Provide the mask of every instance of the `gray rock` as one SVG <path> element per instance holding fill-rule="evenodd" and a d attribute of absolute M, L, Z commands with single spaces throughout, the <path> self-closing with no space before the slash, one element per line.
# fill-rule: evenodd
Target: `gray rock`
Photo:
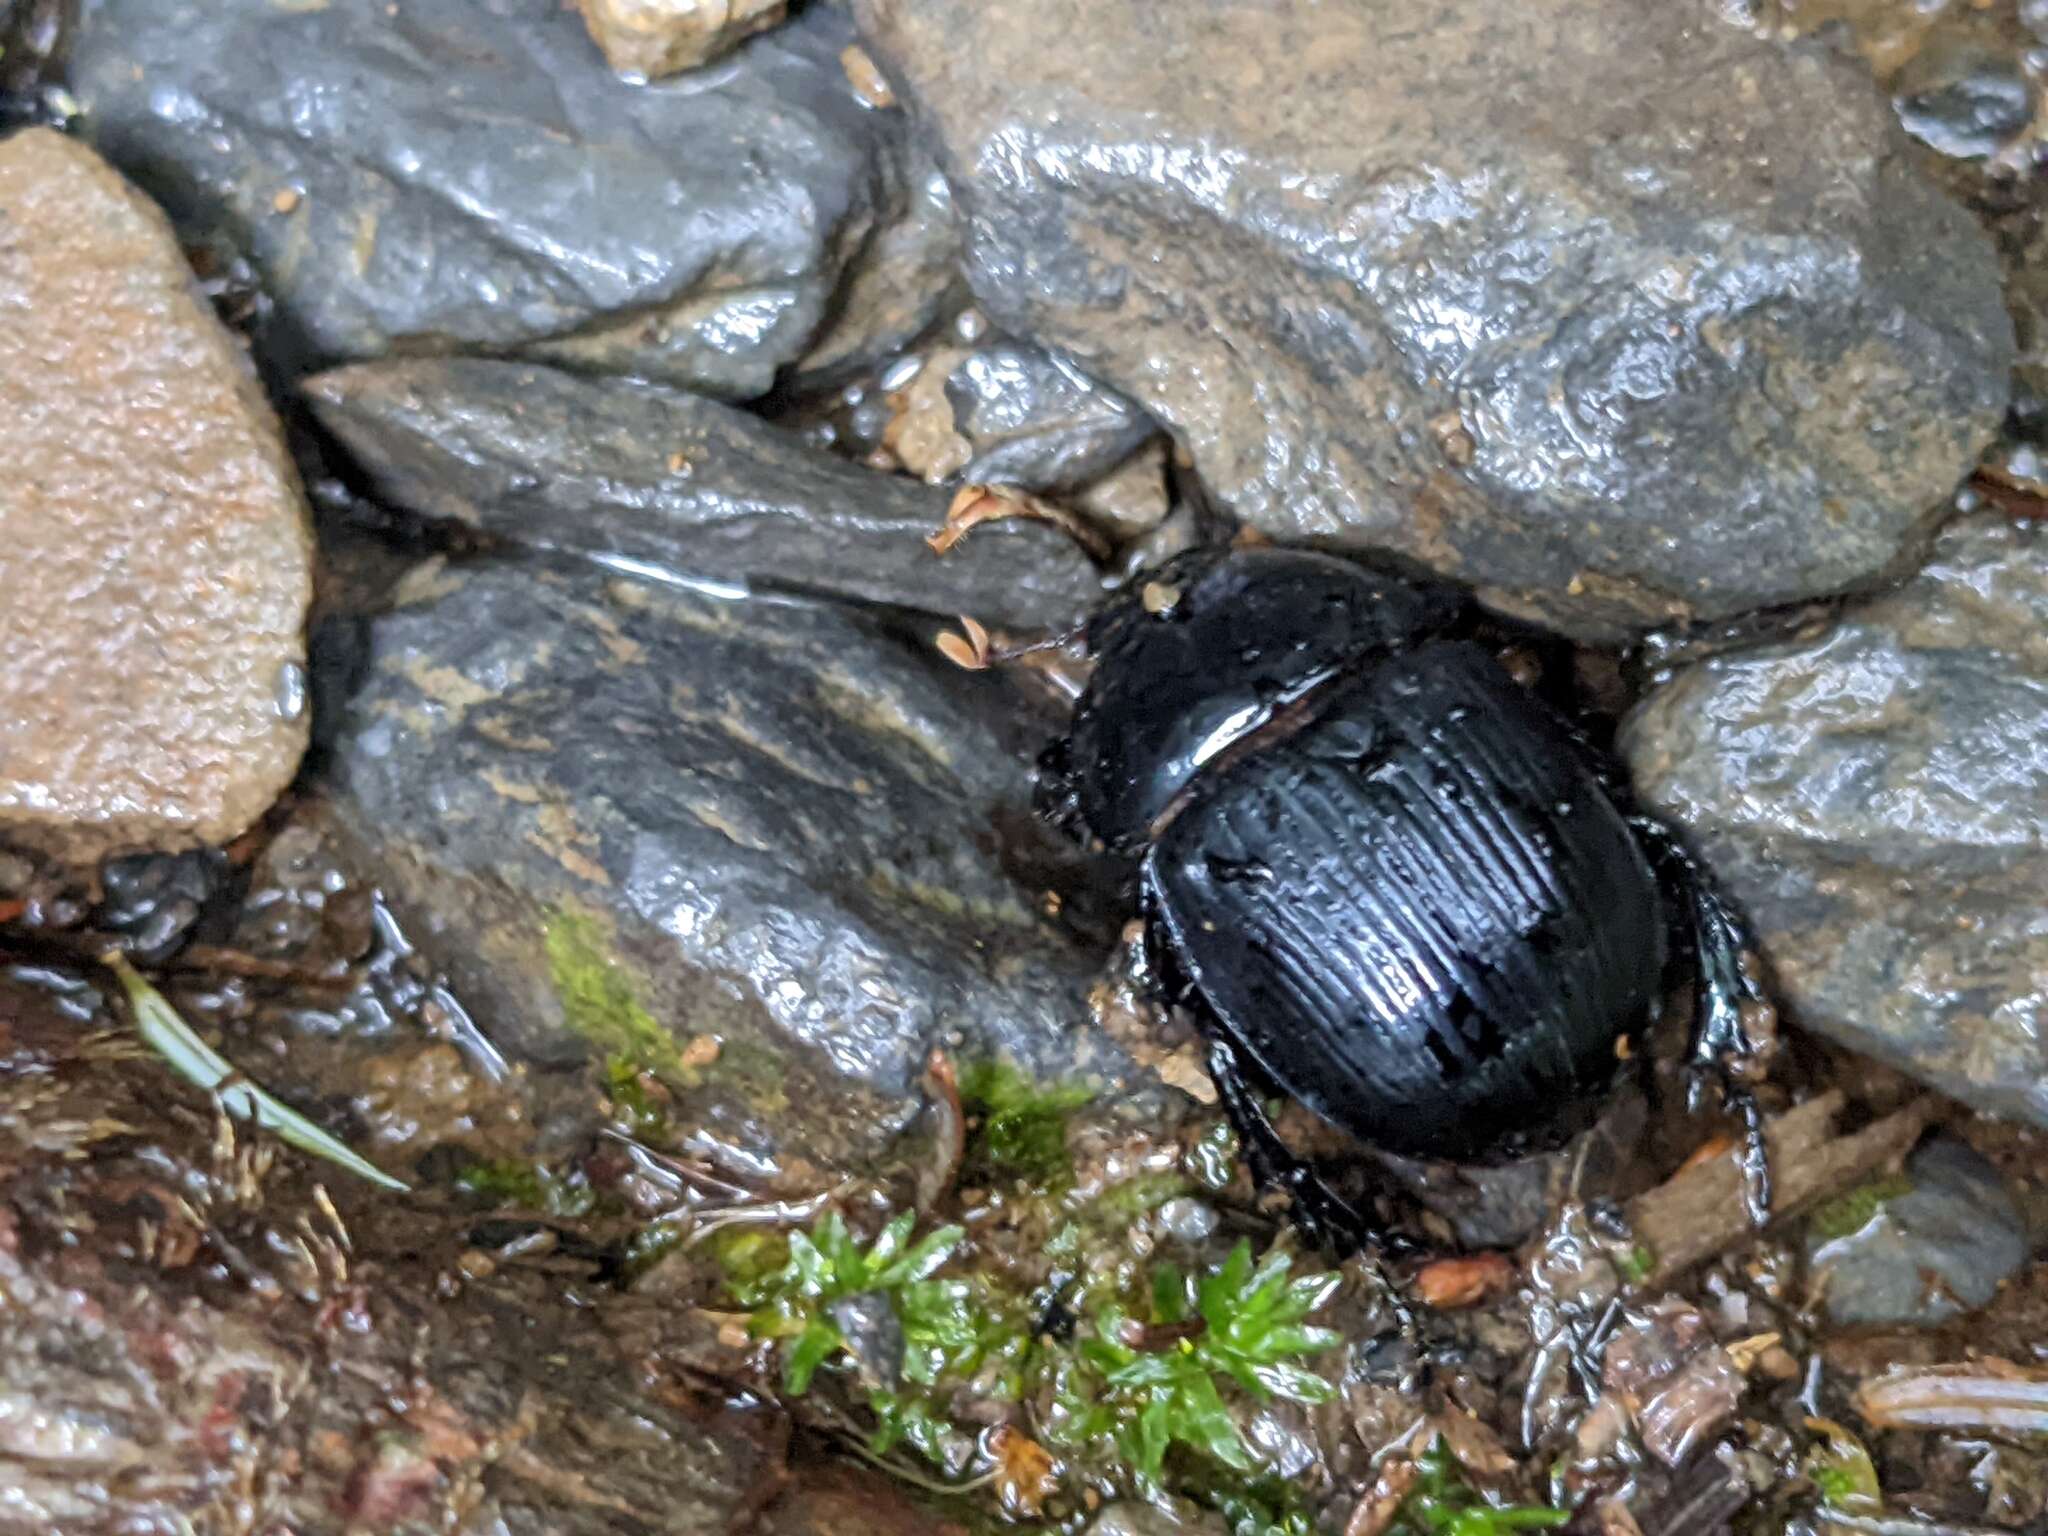
<path fill-rule="evenodd" d="M 1963 1142 L 1940 1137 L 1910 1157 L 1896 1187 L 1881 1183 L 1822 1210 L 1809 1232 L 1809 1267 L 1826 1275 L 1824 1293 L 1828 1315 L 1836 1324 L 1935 1323 L 1988 1304 L 2001 1284 L 2025 1263 L 2029 1247 L 2022 1213 L 1997 1170 Z"/>
<path fill-rule="evenodd" d="M 1115 1073 L 1120 1061 L 1088 1024 L 1087 991 L 1099 965 L 1053 930 L 1004 861 L 1031 856 L 1026 758 L 998 728 L 1015 707 L 999 682 L 962 673 L 852 615 L 823 606 L 722 602 L 588 571 L 484 564 L 418 572 L 400 591 L 411 599 L 367 624 L 359 687 L 331 716 L 335 822 L 359 832 L 358 861 L 378 872 L 467 1007 L 507 1055 L 545 1068 L 622 1055 L 656 1072 L 681 1095 L 676 1119 L 739 1160 L 780 1156 L 847 1168 L 872 1158 L 918 1107 L 912 1087 L 935 1043 L 967 1059 L 1000 1053 L 1037 1076 Z M 706 1036 L 719 1042 L 713 1062 L 682 1050 Z"/>
<path fill-rule="evenodd" d="M 1186 1519 L 1177 1519 L 1152 1505 L 1134 1502 L 1120 1502 L 1105 1506 L 1087 1527 L 1087 1536 L 1222 1536 L 1227 1527 L 1221 1517 L 1210 1513 L 1190 1510 Z"/>
<path fill-rule="evenodd" d="M 827 388 L 856 376 L 865 367 L 892 356 L 935 325 L 960 292 L 960 234 L 949 185 L 929 156 L 913 148 L 905 175 L 907 209 L 903 216 L 876 233 L 851 270 L 825 332 L 818 337 L 790 375 L 789 390 L 799 393 Z"/>
<path fill-rule="evenodd" d="M 2018 57 L 1981 47 L 1954 46 L 1930 49 L 1917 55 L 1901 72 L 1895 83 L 1894 105 L 1901 123 L 1909 134 L 1942 154 L 1957 158 L 1978 158 L 1990 155 L 2027 128 L 2034 114 L 2034 92 Z"/>
<path fill-rule="evenodd" d="M 746 45 L 715 69 L 666 84 L 638 87 L 615 78 L 560 0 L 407 0 L 397 21 L 384 0 L 282 5 L 268 0 L 87 0 L 70 59 L 71 82 L 95 142 L 167 205 L 191 241 L 223 234 L 250 255 L 279 308 L 268 342 L 286 362 L 368 358 L 398 347 L 516 353 L 603 371 L 629 371 L 734 398 L 761 395 L 830 318 L 843 271 L 909 199 L 900 166 L 902 113 L 873 111 L 854 92 L 839 58 L 852 36 L 844 17 L 824 6 Z"/>
<path fill-rule="evenodd" d="M 1071 619 L 1099 597 L 1101 583 L 1089 561 L 1066 536 L 1047 526 L 1018 522 L 992 525 L 941 558 L 924 541 L 943 525 L 949 493 L 850 465 L 729 406 L 656 385 L 575 375 L 548 368 L 484 359 L 420 359 L 356 365 L 318 375 L 305 388 L 320 418 L 357 456 L 383 497 L 432 517 L 457 520 L 512 541 L 696 577 L 800 589 L 1012 625 L 1047 625 Z"/>
<path fill-rule="evenodd" d="M 1548 1194 L 1558 1162 L 1570 1155 L 1561 1153 L 1523 1158 L 1495 1166 L 1431 1163 L 1377 1154 L 1376 1159 L 1421 1205 L 1446 1220 L 1459 1246 L 1469 1249 L 1513 1247 L 1529 1239 L 1539 1230 L 1550 1213 Z"/>
<path fill-rule="evenodd" d="M 1980 514 L 1945 532 L 1927 569 L 1898 591 L 1850 610 L 1822 634 L 1731 655 L 1684 671 L 1652 693 L 1626 724 L 1622 742 L 1640 794 L 1678 819 L 1759 928 L 1775 983 L 1795 1022 L 1890 1063 L 1983 1110 L 2048 1124 L 2048 566 L 2048 530 Z"/>
<path fill-rule="evenodd" d="M 1420 25 L 1394 0 L 1333 6 L 1308 0 L 1133 0 L 1079 10 L 1062 0 L 856 0 L 862 25 L 939 147 L 967 221 L 967 278 L 989 315 L 1010 332 L 1062 350 L 1149 409 L 1183 440 L 1215 501 L 1278 537 L 1397 549 L 1580 636 L 1615 636 L 1675 617 L 1711 618 L 1863 582 L 1893 565 L 1999 423 L 2014 344 L 1983 235 L 1908 164 L 1907 145 L 1864 72 L 1814 46 L 1776 47 L 1714 21 L 1704 9 L 1604 0 L 1456 0 Z"/>
<path fill-rule="evenodd" d="M 1156 424 L 1123 395 L 1091 378 L 1067 359 L 1026 344 L 1000 342 L 973 351 L 952 370 L 946 385 L 958 428 L 975 452 L 962 474 L 963 480 L 1014 485 L 1035 492 L 1072 491 L 1097 480 L 1123 464 L 1158 430 Z"/>

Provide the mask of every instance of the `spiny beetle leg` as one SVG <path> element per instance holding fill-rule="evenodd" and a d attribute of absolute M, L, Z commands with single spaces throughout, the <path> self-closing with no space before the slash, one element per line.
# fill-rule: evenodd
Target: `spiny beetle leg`
<path fill-rule="evenodd" d="M 1208 1048 L 1208 1066 L 1226 1114 L 1239 1139 L 1255 1183 L 1261 1188 L 1281 1188 L 1290 1195 L 1292 1219 L 1311 1243 L 1343 1253 L 1374 1251 L 1384 1257 L 1404 1257 L 1416 1251 L 1412 1242 L 1383 1228 L 1329 1186 L 1312 1164 L 1286 1146 L 1253 1088 L 1233 1048 L 1225 1041 L 1213 1040 Z"/>
<path fill-rule="evenodd" d="M 1745 1199 L 1753 1225 L 1763 1227 L 1770 1215 L 1771 1179 L 1763 1132 L 1763 1116 L 1751 1085 L 1760 1078 L 1776 1040 L 1776 1012 L 1760 980 L 1760 951 L 1749 924 L 1727 901 L 1712 878 L 1669 825 L 1649 815 L 1631 818 L 1640 836 L 1684 900 L 1685 940 L 1693 954 L 1697 977 L 1690 1061 L 1697 1084 L 1708 1078 L 1717 1083 L 1723 1108 L 1741 1119 L 1744 1129 Z"/>

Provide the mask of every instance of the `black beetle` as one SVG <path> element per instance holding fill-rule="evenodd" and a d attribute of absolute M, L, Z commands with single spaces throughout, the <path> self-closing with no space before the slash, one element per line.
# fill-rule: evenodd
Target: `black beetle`
<path fill-rule="evenodd" d="M 1258 1181 L 1288 1189 L 1296 1218 L 1310 1233 L 1352 1245 L 1385 1238 L 1280 1141 L 1260 1102 L 1277 1089 L 1365 1143 L 1410 1156 L 1479 1163 L 1553 1147 L 1586 1124 L 1661 999 L 1669 957 L 1690 950 L 1698 972 L 1693 1064 L 1719 1076 L 1724 1099 L 1746 1122 L 1752 1213 L 1760 1218 L 1769 1200 L 1757 1106 L 1747 1087 L 1766 1009 L 1748 931 L 1665 824 L 1627 809 L 1620 771 L 1461 630 L 1466 604 L 1447 590 L 1308 551 L 1247 548 L 1183 555 L 1111 602 L 1085 629 L 1094 669 L 1065 736 L 1040 759 L 1040 810 L 1114 852 L 1136 855 L 1147 956 L 1170 997 L 1191 1007 L 1209 1043 L 1209 1067 Z"/>

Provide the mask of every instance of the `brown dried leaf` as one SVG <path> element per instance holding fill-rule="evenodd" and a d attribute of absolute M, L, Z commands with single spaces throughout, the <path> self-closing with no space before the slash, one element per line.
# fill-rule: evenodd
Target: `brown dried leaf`
<path fill-rule="evenodd" d="M 1440 1439 L 1467 1475 L 1483 1483 L 1494 1483 L 1510 1475 L 1517 1466 L 1516 1459 L 1506 1451 L 1495 1432 L 1480 1420 L 1462 1411 L 1449 1410 L 1430 1416 L 1428 1434 Z M 1420 1442 L 1427 1445 L 1428 1437 Z"/>
<path fill-rule="evenodd" d="M 1040 1519 L 1045 1499 L 1057 1490 L 1058 1479 L 1054 1458 L 1041 1445 L 1014 1427 L 1005 1425 L 996 1427 L 987 1438 L 987 1450 L 996 1462 L 994 1482 L 1005 1513 L 1013 1518 Z"/>
<path fill-rule="evenodd" d="M 957 492 L 950 505 L 941 531 L 927 537 L 927 542 L 937 554 L 946 555 L 972 528 L 988 522 L 1019 518 L 1045 522 L 1062 530 L 1096 560 L 1106 560 L 1112 552 L 1109 542 L 1098 530 L 1065 508 L 1012 487 L 968 483 Z"/>
<path fill-rule="evenodd" d="M 1419 1477 L 1420 1470 L 1413 1461 L 1404 1456 L 1395 1456 L 1383 1465 L 1373 1486 L 1358 1502 L 1346 1524 L 1343 1536 L 1383 1536 L 1401 1510 Z"/>
<path fill-rule="evenodd" d="M 1681 1174 L 1727 1155 L 1735 1150 L 1735 1140 L 1726 1134 L 1715 1134 L 1703 1142 L 1688 1155 L 1676 1172 Z"/>
<path fill-rule="evenodd" d="M 1750 1336 L 1729 1344 L 1727 1350 L 1738 1369 L 1746 1374 L 1754 1370 L 1763 1356 L 1781 1343 L 1781 1334 L 1777 1332 L 1767 1332 Z"/>
<path fill-rule="evenodd" d="M 1469 1307 L 1501 1294 L 1513 1284 L 1517 1271 L 1508 1257 L 1496 1251 L 1441 1259 L 1428 1263 L 1415 1275 L 1415 1291 L 1427 1305 L 1445 1310 Z"/>
<path fill-rule="evenodd" d="M 968 615 L 960 615 L 959 620 L 963 633 L 942 632 L 937 638 L 936 646 L 950 661 L 966 670 L 986 670 L 992 663 L 992 643 L 986 628 Z"/>
<path fill-rule="evenodd" d="M 931 1051 L 922 1082 L 931 1105 L 934 1124 L 934 1160 L 918 1169 L 916 1177 L 916 1209 L 927 1213 L 952 1189 L 964 1158 L 966 1118 L 958 1088 L 957 1075 L 950 1057 L 940 1048 Z"/>

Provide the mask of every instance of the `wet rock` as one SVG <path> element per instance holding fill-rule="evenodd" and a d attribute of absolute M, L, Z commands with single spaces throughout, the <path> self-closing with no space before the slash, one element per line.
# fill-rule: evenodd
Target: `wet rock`
<path fill-rule="evenodd" d="M 126 936 L 130 958 L 140 965 L 162 960 L 184 945 L 207 903 L 224 884 L 228 862 L 218 851 L 207 849 L 174 854 L 147 854 L 107 860 L 100 869 L 103 900 L 95 916 L 95 927 Z"/>
<path fill-rule="evenodd" d="M 1809 1226 L 1808 1258 L 1830 1318 L 1838 1324 L 1934 1323 L 1984 1306 L 2028 1258 L 2028 1240 L 2022 1212 L 1996 1168 L 1962 1142 L 1941 1137 L 1919 1150 L 1907 1163 L 1901 1177 L 1854 1192 L 1817 1212 Z"/>
<path fill-rule="evenodd" d="M 808 1455 L 795 1458 L 795 1481 L 760 1518 L 759 1529 L 767 1536 L 842 1536 L 855 1530 L 876 1536 L 960 1536 L 961 1523 L 910 1502 L 914 1496 L 903 1483 L 844 1460 Z"/>
<path fill-rule="evenodd" d="M 9 484 L 0 506 L 0 836 L 70 864 L 118 851 L 173 850 L 229 840 L 253 823 L 292 777 L 306 741 L 302 627 L 310 595 L 311 541 L 306 509 L 278 427 L 239 348 L 201 301 L 162 215 L 83 145 L 34 128 L 0 142 L 0 408 L 0 452 Z"/>
<path fill-rule="evenodd" d="M 890 357 L 936 324 L 959 290 L 960 235 L 949 185 L 929 155 L 912 146 L 905 175 L 906 213 L 877 234 L 850 271 L 829 324 L 791 372 L 788 388 L 793 392 L 815 391 L 845 382 L 877 360 Z"/>
<path fill-rule="evenodd" d="M 1376 1153 L 1376 1159 L 1419 1203 L 1445 1220 L 1458 1245 L 1466 1250 L 1511 1247 L 1529 1239 L 1540 1229 L 1549 1211 L 1548 1190 L 1558 1163 L 1567 1153 L 1521 1159 L 1496 1166 L 1464 1166 L 1416 1161 Z"/>
<path fill-rule="evenodd" d="M 48 93 L 51 59 L 60 51 L 67 11 L 64 0 L 0 0 L 0 130 L 44 119 L 48 114 Z"/>
<path fill-rule="evenodd" d="M 1121 542 L 1151 534 L 1165 522 L 1173 510 L 1172 491 L 1167 465 L 1167 446 L 1165 438 L 1156 438 L 1116 470 L 1078 491 L 1073 498 L 1076 509 Z"/>
<path fill-rule="evenodd" d="M 953 339 L 932 341 L 883 364 L 828 405 L 814 400 L 797 412 L 825 430 L 840 451 L 899 467 L 933 484 L 988 483 L 1067 498 L 1099 525 L 1125 538 L 1156 528 L 1170 509 L 1163 439 L 1156 424 L 1128 399 L 1082 372 L 1069 360 L 1028 344 L 960 335 L 957 326 L 985 332 L 985 323 L 967 327 L 972 311 L 960 316 Z"/>
<path fill-rule="evenodd" d="M 965 480 L 1012 485 L 1036 492 L 1070 491 L 1096 481 L 1126 462 L 1157 432 L 1155 423 L 1127 398 L 1086 375 L 1069 360 L 1027 345 L 1006 341 L 972 352 L 952 370 L 946 385 L 959 429 L 973 447 L 973 456 L 961 474 Z"/>
<path fill-rule="evenodd" d="M 318 376 L 306 388 L 321 419 L 353 451 L 385 498 L 433 517 L 457 520 L 507 539 L 704 578 L 806 590 L 1018 625 L 1060 623 L 1086 608 L 1100 592 L 1089 560 L 1056 529 L 1017 522 L 998 526 L 941 559 L 924 541 L 944 524 L 948 493 L 852 466 L 728 406 L 651 384 L 587 378 L 528 365 L 475 358 L 357 365 Z"/>
<path fill-rule="evenodd" d="M 804 352 L 832 313 L 843 272 L 904 208 L 900 113 L 873 110 L 854 92 L 839 57 L 853 37 L 844 17 L 825 6 L 748 43 L 715 73 L 648 87 L 621 82 L 595 53 L 570 7 L 547 0 L 408 0 L 396 26 L 382 0 L 284 6 L 261 0 L 88 0 L 70 59 L 71 82 L 96 143 L 165 202 L 190 241 L 224 238 L 251 256 L 278 309 L 264 342 L 282 364 L 364 358 L 397 348 L 525 354 L 596 371 L 627 371 L 729 397 L 755 397 Z"/>
<path fill-rule="evenodd" d="M 651 80 L 692 68 L 724 54 L 748 37 L 785 19 L 788 0 L 578 0 L 587 26 L 615 70 Z"/>
<path fill-rule="evenodd" d="M 2013 346 L 1992 254 L 1978 229 L 1911 169 L 1897 128 L 1859 67 L 1811 46 L 1770 46 L 1683 7 L 1464 0 L 1416 28 L 1395 5 L 1129 4 L 1088 9 L 1037 0 L 990 9 L 967 0 L 857 0 L 864 28 L 937 143 L 967 220 L 967 277 L 989 314 L 1009 332 L 1064 351 L 1171 427 L 1219 504 L 1278 537 L 1398 549 L 1580 636 L 1613 636 L 1676 616 L 1718 617 L 1863 581 L 1893 564 L 1999 423 Z"/>
<path fill-rule="evenodd" d="M 1916 56 L 1896 78 L 1894 104 L 1901 123 L 1909 134 L 1940 153 L 1958 158 L 1978 158 L 1993 154 L 2028 127 L 2034 113 L 2033 89 L 2018 58 L 1981 47 L 1932 48 Z"/>
<path fill-rule="evenodd" d="M 966 1059 L 1002 1053 L 1033 1074 L 1064 1079 L 1115 1066 L 1085 1022 L 1095 962 L 1056 936 L 1003 862 L 1026 851 L 1027 755 L 999 731 L 1016 710 L 996 681 L 964 675 L 852 615 L 825 607 L 726 603 L 577 570 L 481 567 L 421 572 L 407 588 L 412 600 L 368 624 L 360 690 L 338 713 L 333 759 L 341 825 L 360 829 L 375 867 L 466 1005 L 509 1057 L 557 1067 L 619 1057 L 654 1073 L 679 1097 L 676 1118 L 735 1158 L 795 1157 L 840 1167 L 872 1155 L 918 1108 L 914 1085 L 935 1043 Z"/>
<path fill-rule="evenodd" d="M 1187 1520 L 1177 1519 L 1150 1505 L 1133 1502 L 1121 1502 L 1106 1506 L 1087 1527 L 1087 1536 L 1222 1536 L 1225 1526 L 1221 1518 L 1206 1512 L 1192 1512 Z"/>
<path fill-rule="evenodd" d="M 1959 523 L 1940 538 L 1928 568 L 1898 591 L 1851 609 L 1822 634 L 1739 653 L 1685 670 L 1655 691 L 1627 723 L 1622 742 L 1640 794 L 1678 819 L 1759 928 L 1776 987 L 1794 1020 L 1989 1112 L 2048 1124 L 2048 755 L 2048 531 L 1983 514 Z"/>

